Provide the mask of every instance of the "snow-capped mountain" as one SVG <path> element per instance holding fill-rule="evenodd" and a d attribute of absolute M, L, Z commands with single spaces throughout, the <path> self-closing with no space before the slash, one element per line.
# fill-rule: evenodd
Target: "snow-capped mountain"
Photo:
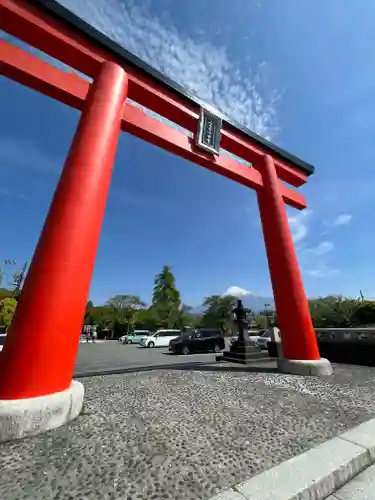
<path fill-rule="evenodd" d="M 243 306 L 250 309 L 255 313 L 258 313 L 264 311 L 266 307 L 270 311 L 274 310 L 275 306 L 273 297 L 269 297 L 258 295 L 252 292 L 237 286 L 231 286 L 221 295 L 231 295 L 238 298 L 242 300 Z"/>
<path fill-rule="evenodd" d="M 273 297 L 269 297 L 258 295 L 252 292 L 237 286 L 230 286 L 221 296 L 230 295 L 241 299 L 244 307 L 249 309 L 255 313 L 259 313 L 265 311 L 265 305 L 267 305 L 266 308 L 270 311 L 275 311 L 275 306 Z M 204 310 L 203 306 L 193 307 L 191 314 L 203 314 Z"/>

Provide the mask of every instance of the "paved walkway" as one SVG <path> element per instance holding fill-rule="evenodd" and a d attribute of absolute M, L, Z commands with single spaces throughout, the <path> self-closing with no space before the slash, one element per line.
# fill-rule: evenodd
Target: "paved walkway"
<path fill-rule="evenodd" d="M 86 390 L 85 407 L 82 415 L 68 426 L 45 435 L 3 445 L 0 449 L 0 498 L 4 500 L 45 499 L 104 500 L 108 499 L 135 500 L 206 500 L 218 493 L 375 416 L 373 389 L 375 382 L 375 369 L 349 366 L 335 366 L 335 375 L 325 378 L 306 378 L 273 373 L 273 362 L 262 363 L 249 369 L 229 364 L 214 364 L 194 370 L 172 369 L 83 379 Z"/>

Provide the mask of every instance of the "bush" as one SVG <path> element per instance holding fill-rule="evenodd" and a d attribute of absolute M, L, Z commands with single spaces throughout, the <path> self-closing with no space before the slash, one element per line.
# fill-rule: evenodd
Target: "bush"
<path fill-rule="evenodd" d="M 17 307 L 17 303 L 16 299 L 9 297 L 5 298 L 0 301 L 0 325 L 6 327 L 7 329 L 10 325 Z"/>

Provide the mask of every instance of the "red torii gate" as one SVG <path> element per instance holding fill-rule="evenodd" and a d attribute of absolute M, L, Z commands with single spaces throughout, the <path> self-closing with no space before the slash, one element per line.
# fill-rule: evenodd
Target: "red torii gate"
<path fill-rule="evenodd" d="M 0 401 L 15 400 L 51 395 L 70 389 L 81 328 L 97 249 L 120 129 L 196 163 L 255 190 L 257 195 L 279 324 L 282 337 L 283 354 L 287 360 L 306 361 L 312 366 L 323 362 L 320 357 L 286 214 L 284 203 L 299 209 L 307 208 L 304 196 L 281 181 L 300 187 L 314 171 L 313 167 L 219 114 L 222 121 L 220 147 L 251 163 L 251 168 L 224 154 L 210 154 L 197 147 L 194 139 L 146 114 L 138 107 L 126 102 L 128 98 L 170 120 L 196 135 L 201 108 L 210 108 L 176 84 L 119 46 L 56 2 L 49 0 L 0 0 L 0 28 L 93 79 L 93 84 L 74 72 L 66 72 L 51 65 L 5 41 L 0 42 L 1 74 L 83 112 L 46 220 L 1 357 L 0 372 Z M 59 331 L 71 332 L 56 336 Z"/>

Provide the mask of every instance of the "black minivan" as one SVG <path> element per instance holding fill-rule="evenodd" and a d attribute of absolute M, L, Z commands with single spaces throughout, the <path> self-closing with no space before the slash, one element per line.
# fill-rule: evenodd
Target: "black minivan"
<path fill-rule="evenodd" d="M 192 331 L 192 333 L 183 335 L 171 341 L 169 345 L 169 351 L 178 354 L 182 354 L 186 355 L 191 353 L 214 352 L 218 353 L 225 348 L 225 343 L 223 331 L 219 329 L 209 328 L 203 328 Z"/>

